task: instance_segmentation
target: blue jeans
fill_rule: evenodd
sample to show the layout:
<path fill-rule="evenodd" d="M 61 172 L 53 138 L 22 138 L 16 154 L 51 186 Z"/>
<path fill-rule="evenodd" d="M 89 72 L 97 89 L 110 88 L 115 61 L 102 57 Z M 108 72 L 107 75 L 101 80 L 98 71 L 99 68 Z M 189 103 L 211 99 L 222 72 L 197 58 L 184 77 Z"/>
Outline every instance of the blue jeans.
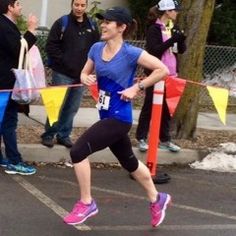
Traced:
<path fill-rule="evenodd" d="M 6 157 L 12 165 L 13 164 L 17 164 L 22 161 L 21 155 L 18 150 L 17 145 L 17 138 L 16 133 L 18 118 L 18 104 L 14 101 L 10 99 L 9 98 L 8 104 L 5 111 L 3 120 L 1 124 L 0 135 L 1 140 L 0 141 L 3 139 L 5 146 L 5 153 Z M 2 159 L 3 158 L 1 150 L 0 151 L 0 159 Z"/>
<path fill-rule="evenodd" d="M 56 135 L 57 139 L 65 139 L 69 137 L 71 133 L 73 125 L 73 121 L 74 117 L 78 111 L 83 94 L 83 92 L 84 88 L 80 86 L 81 87 L 78 87 L 68 88 L 59 116 L 57 123 L 56 121 L 51 127 L 49 124 L 48 118 L 45 125 L 45 132 L 40 136 L 43 138 L 52 138 Z M 65 75 L 53 71 L 52 78 L 52 85 L 69 85 L 74 83 L 74 79 L 71 78 Z"/>

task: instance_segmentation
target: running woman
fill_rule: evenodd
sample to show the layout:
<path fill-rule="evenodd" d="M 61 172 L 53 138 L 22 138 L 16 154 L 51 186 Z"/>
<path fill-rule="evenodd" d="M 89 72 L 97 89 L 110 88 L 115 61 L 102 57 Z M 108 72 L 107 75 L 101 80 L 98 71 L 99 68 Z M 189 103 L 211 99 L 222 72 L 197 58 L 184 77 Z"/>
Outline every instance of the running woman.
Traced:
<path fill-rule="evenodd" d="M 169 72 L 166 66 L 157 58 L 149 54 L 144 50 L 126 43 L 124 40 L 135 28 L 136 24 L 127 8 L 113 7 L 101 14 L 97 14 L 96 17 L 101 20 L 101 36 L 102 42 L 95 43 L 91 48 L 88 55 L 88 59 L 81 73 L 81 80 L 83 84 L 89 86 L 97 82 L 99 91 L 99 100 L 97 106 L 101 119 L 88 129 L 76 142 L 73 146 L 70 153 L 76 175 L 80 189 L 80 198 L 71 212 L 64 218 L 64 222 L 71 225 L 79 224 L 83 223 L 86 219 L 98 213 L 97 205 L 91 195 L 91 170 L 88 156 L 93 153 L 109 147 L 111 151 L 116 157 L 123 168 L 127 170 L 141 185 L 145 190 L 150 202 L 151 222 L 152 226 L 156 227 L 162 223 L 165 217 L 165 213 L 167 206 L 171 200 L 171 196 L 166 193 L 162 193 L 157 191 L 151 177 L 149 170 L 142 162 L 138 161 L 133 152 L 128 133 L 132 125 L 132 105 L 131 101 L 144 89 L 163 79 Z M 137 64 L 152 70 L 151 74 L 139 83 L 133 83 Z M 95 71 L 95 75 L 91 74 Z"/>

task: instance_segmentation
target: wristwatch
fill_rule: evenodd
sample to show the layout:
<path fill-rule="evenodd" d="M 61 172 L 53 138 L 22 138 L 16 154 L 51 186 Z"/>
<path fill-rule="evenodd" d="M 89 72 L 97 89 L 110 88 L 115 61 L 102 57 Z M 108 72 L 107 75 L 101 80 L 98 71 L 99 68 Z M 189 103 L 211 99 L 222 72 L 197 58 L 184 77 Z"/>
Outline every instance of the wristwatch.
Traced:
<path fill-rule="evenodd" d="M 138 89 L 139 87 L 140 91 L 144 91 L 145 89 L 144 84 L 143 86 L 142 82 L 139 82 L 138 85 Z"/>

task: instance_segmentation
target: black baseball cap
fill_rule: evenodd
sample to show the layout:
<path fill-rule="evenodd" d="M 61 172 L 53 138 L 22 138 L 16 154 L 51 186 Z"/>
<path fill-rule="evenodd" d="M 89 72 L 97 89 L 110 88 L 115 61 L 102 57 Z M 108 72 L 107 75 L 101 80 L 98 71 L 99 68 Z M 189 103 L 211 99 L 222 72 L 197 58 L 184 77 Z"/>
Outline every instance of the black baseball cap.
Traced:
<path fill-rule="evenodd" d="M 114 21 L 126 24 L 131 24 L 133 20 L 133 19 L 130 12 L 127 8 L 119 7 L 113 7 L 108 9 L 103 13 L 96 13 L 96 15 L 95 15 L 98 19 L 102 20 L 104 19 L 110 21 Z"/>

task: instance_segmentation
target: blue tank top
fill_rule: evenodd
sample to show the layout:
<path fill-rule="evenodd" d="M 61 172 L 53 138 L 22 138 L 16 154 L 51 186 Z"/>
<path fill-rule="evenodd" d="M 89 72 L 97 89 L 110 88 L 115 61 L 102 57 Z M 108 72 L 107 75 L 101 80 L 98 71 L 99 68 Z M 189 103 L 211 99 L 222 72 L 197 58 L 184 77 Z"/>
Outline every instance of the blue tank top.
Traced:
<path fill-rule="evenodd" d="M 108 118 L 112 117 L 125 122 L 132 123 L 133 120 L 132 115 L 132 103 L 120 99 L 121 95 L 117 93 L 133 85 L 133 82 L 137 65 L 137 61 L 143 50 L 143 49 L 135 47 L 129 44 L 124 42 L 121 48 L 117 53 L 110 61 L 106 61 L 102 60 L 102 51 L 105 45 L 105 42 L 98 42 L 93 45 L 90 50 L 88 56 L 94 63 L 95 67 L 95 71 L 97 78 L 98 87 L 100 94 L 99 98 L 100 102 L 99 111 L 100 119 Z M 104 100 L 103 107 L 101 105 Z"/>

